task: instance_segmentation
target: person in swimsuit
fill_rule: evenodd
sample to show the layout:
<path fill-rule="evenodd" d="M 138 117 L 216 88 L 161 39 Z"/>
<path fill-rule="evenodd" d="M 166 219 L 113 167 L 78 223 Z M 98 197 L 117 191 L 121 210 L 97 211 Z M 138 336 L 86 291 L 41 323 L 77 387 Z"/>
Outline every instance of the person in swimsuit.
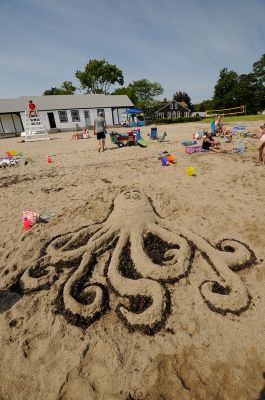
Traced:
<path fill-rule="evenodd" d="M 213 137 L 211 132 L 207 133 L 205 138 L 203 139 L 202 148 L 202 149 L 206 151 L 210 151 L 218 153 L 222 152 L 220 147 L 221 143 L 219 142 L 214 141 Z"/>
<path fill-rule="evenodd" d="M 260 143 L 258 148 L 259 152 L 259 160 L 262 162 L 264 162 L 265 146 L 265 123 L 261 126 L 260 127 L 260 131 L 258 135 L 259 139 L 260 139 Z"/>
<path fill-rule="evenodd" d="M 224 127 L 221 117 L 221 115 L 218 115 L 217 120 L 215 122 L 216 134 L 217 136 L 222 135 L 224 135 L 228 137 L 228 139 L 232 138 L 232 136 L 230 130 L 228 128 Z"/>
<path fill-rule="evenodd" d="M 104 112 L 100 111 L 97 118 L 95 118 L 94 123 L 94 135 L 98 136 L 97 137 L 98 143 L 98 152 L 103 151 L 105 151 L 105 140 L 106 136 L 105 134 L 106 128 L 106 124 L 104 116 L 103 118 L 103 113 Z"/>

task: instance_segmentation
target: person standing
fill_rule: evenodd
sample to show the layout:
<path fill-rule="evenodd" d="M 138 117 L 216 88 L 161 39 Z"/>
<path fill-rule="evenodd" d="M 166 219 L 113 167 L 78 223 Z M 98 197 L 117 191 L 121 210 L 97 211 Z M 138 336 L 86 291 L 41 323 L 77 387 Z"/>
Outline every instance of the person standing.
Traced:
<path fill-rule="evenodd" d="M 98 136 L 97 137 L 98 143 L 98 152 L 103 151 L 105 151 L 105 140 L 106 136 L 105 134 L 106 128 L 106 124 L 104 116 L 102 111 L 100 111 L 94 121 L 94 135 Z"/>

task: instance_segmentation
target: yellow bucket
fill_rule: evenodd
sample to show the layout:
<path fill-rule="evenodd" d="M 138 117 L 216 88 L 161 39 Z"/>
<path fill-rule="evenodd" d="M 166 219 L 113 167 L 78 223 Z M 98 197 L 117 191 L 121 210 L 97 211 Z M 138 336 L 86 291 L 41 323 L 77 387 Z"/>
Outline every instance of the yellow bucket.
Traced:
<path fill-rule="evenodd" d="M 188 176 L 192 176 L 194 174 L 195 170 L 195 168 L 191 166 L 187 166 L 189 167 L 186 167 L 186 175 Z"/>

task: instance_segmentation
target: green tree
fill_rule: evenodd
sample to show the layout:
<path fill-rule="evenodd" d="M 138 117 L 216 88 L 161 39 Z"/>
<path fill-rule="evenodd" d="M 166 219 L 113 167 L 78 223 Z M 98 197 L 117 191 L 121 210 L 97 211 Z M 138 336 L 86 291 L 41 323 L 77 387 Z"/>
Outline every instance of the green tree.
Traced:
<path fill-rule="evenodd" d="M 128 86 L 128 89 L 132 91 L 135 97 L 135 105 L 139 107 L 144 109 L 153 104 L 154 100 L 155 97 L 162 94 L 164 91 L 163 87 L 157 82 L 151 82 L 147 79 L 142 79 L 140 80 L 135 81 L 131 82 Z"/>
<path fill-rule="evenodd" d="M 44 94 L 45 95 L 72 95 L 76 91 L 76 87 L 74 86 L 73 85 L 71 81 L 64 81 L 60 88 L 53 87 L 50 89 L 45 91 Z"/>
<path fill-rule="evenodd" d="M 232 70 L 229 71 L 226 67 L 220 71 L 219 77 L 214 89 L 214 93 L 213 102 L 214 108 L 227 108 L 239 105 L 235 96 L 234 90 L 239 80 L 238 74 Z"/>
<path fill-rule="evenodd" d="M 200 106 L 200 110 L 198 111 L 204 111 L 214 109 L 215 105 L 214 106 L 214 102 L 211 98 L 210 100 L 203 100 Z"/>
<path fill-rule="evenodd" d="M 121 87 L 114 90 L 113 95 L 127 95 L 134 105 L 135 103 L 136 105 L 137 100 L 136 96 L 132 88 L 125 87 Z"/>
<path fill-rule="evenodd" d="M 201 103 L 193 104 L 193 111 L 196 112 L 205 112 L 206 110 L 210 110 L 214 109 L 214 105 L 213 100 L 203 100 Z"/>
<path fill-rule="evenodd" d="M 261 58 L 256 62 L 253 65 L 253 72 L 256 78 L 260 84 L 265 85 L 265 54 L 263 54 Z"/>
<path fill-rule="evenodd" d="M 177 101 L 178 102 L 185 102 L 190 110 L 192 110 L 191 98 L 190 97 L 186 92 L 176 91 L 174 95 L 173 94 L 173 99 Z"/>
<path fill-rule="evenodd" d="M 260 112 L 264 110 L 265 108 L 265 54 L 263 54 L 259 60 L 253 64 L 253 73 L 257 82 L 256 99 L 257 104 Z"/>
<path fill-rule="evenodd" d="M 246 107 L 247 114 L 256 114 L 260 109 L 260 102 L 258 94 L 259 94 L 259 85 L 255 76 L 252 72 L 248 74 L 244 74 L 240 75 L 238 81 L 237 85 L 233 88 L 233 94 L 236 100 L 237 105 L 245 105 Z"/>
<path fill-rule="evenodd" d="M 116 65 L 108 63 L 105 59 L 99 60 L 95 59 L 91 59 L 86 65 L 84 71 L 77 70 L 75 74 L 76 78 L 80 81 L 81 87 L 86 93 L 102 93 L 107 94 L 110 86 L 116 84 L 123 85 L 124 81 L 122 70 L 118 69 Z"/>

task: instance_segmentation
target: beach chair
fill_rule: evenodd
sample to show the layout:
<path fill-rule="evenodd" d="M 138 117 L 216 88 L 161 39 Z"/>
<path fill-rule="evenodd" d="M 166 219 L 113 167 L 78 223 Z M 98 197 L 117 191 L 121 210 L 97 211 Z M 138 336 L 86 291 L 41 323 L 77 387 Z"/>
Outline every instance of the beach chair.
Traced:
<path fill-rule="evenodd" d="M 213 136 L 216 136 L 216 130 L 215 121 L 211 121 L 211 123 L 210 128 Z"/>
<path fill-rule="evenodd" d="M 162 136 L 162 137 L 159 138 L 158 136 L 157 140 L 160 142 L 168 142 L 168 139 L 166 139 L 167 135 L 167 134 L 165 131 Z"/>

